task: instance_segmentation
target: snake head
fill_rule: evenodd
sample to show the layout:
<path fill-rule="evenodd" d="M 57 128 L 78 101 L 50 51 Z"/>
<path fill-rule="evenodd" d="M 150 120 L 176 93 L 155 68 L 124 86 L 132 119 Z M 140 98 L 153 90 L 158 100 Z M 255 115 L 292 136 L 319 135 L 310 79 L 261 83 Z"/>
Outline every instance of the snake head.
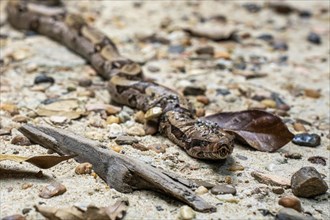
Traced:
<path fill-rule="evenodd" d="M 220 130 L 215 133 L 210 134 L 206 137 L 195 139 L 190 142 L 188 148 L 186 148 L 188 154 L 193 157 L 201 159 L 219 160 L 224 159 L 225 159 L 232 153 L 234 145 L 233 143 L 234 141 L 234 136 L 228 133 L 221 130 Z"/>

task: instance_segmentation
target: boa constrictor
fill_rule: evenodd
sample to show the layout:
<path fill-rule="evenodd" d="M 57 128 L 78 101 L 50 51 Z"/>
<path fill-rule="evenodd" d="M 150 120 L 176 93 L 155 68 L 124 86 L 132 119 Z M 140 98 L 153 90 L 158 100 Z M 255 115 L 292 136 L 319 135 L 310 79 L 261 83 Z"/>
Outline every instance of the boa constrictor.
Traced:
<path fill-rule="evenodd" d="M 95 69 L 102 78 L 109 81 L 108 87 L 113 100 L 121 104 L 145 111 L 145 112 L 156 107 L 162 111 L 157 117 L 149 121 L 157 124 L 159 132 L 184 149 L 191 157 L 202 159 L 224 159 L 233 152 L 233 136 L 222 130 L 215 124 L 203 122 L 195 118 L 191 107 L 182 95 L 170 89 L 153 82 L 149 82 L 145 80 L 140 66 L 136 63 L 120 55 L 116 46 L 109 38 L 99 31 L 87 24 L 81 16 L 71 13 L 67 13 L 60 0 L 16 0 L 8 2 L 7 8 L 8 20 L 12 26 L 18 29 L 22 29 L 31 30 L 61 43 L 87 60 Z"/>

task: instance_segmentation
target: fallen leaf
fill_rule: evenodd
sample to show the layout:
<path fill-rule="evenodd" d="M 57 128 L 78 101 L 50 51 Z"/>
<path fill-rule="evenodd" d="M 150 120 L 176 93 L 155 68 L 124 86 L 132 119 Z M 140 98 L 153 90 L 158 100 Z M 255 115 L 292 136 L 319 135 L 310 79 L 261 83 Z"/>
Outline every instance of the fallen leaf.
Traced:
<path fill-rule="evenodd" d="M 76 119 L 80 117 L 80 116 L 84 114 L 84 111 L 80 109 L 80 106 L 78 100 L 74 99 L 65 99 L 63 100 L 59 100 L 46 105 L 42 105 L 37 108 L 36 113 L 40 116 L 61 116 L 65 117 L 69 119 Z"/>
<path fill-rule="evenodd" d="M 65 186 L 63 184 L 56 182 L 53 183 L 48 185 L 43 188 L 39 194 L 39 197 L 46 199 L 48 199 L 52 197 L 64 194 L 67 191 Z"/>
<path fill-rule="evenodd" d="M 88 208 L 76 206 L 61 208 L 50 207 L 44 206 L 35 206 L 37 212 L 41 213 L 45 217 L 51 220 L 85 220 L 85 219 L 89 220 L 93 219 L 114 220 L 118 220 L 122 219 L 125 215 L 128 207 L 128 202 L 125 200 L 121 200 L 112 205 L 105 207 L 97 207 L 93 205 L 86 206 Z"/>
<path fill-rule="evenodd" d="M 326 166 L 326 158 L 321 156 L 311 156 L 313 157 L 309 157 L 308 160 L 310 162 L 314 164 L 320 164 L 324 166 Z"/>
<path fill-rule="evenodd" d="M 209 26 L 196 26 L 198 27 L 188 28 L 183 28 L 183 30 L 193 36 L 198 37 L 203 37 L 211 40 L 218 41 L 230 40 L 234 40 L 235 38 L 236 31 L 234 27 L 227 26 L 225 27 L 220 28 L 216 28 Z"/>
<path fill-rule="evenodd" d="M 201 119 L 205 121 L 210 121 L 216 123 L 223 129 L 229 132 L 234 133 L 237 138 L 252 147 L 260 151 L 273 152 L 282 147 L 286 144 L 291 141 L 294 136 L 288 129 L 279 117 L 267 112 L 258 110 L 245 110 L 247 111 L 235 112 L 223 112 L 212 115 L 207 116 Z"/>
<path fill-rule="evenodd" d="M 21 156 L 13 155 L 0 154 L 0 161 L 8 160 L 18 162 L 27 162 L 32 164 L 38 167 L 43 169 L 47 169 L 56 165 L 61 162 L 69 159 L 75 157 L 73 156 L 58 156 L 46 155 L 42 156 L 26 157 Z"/>

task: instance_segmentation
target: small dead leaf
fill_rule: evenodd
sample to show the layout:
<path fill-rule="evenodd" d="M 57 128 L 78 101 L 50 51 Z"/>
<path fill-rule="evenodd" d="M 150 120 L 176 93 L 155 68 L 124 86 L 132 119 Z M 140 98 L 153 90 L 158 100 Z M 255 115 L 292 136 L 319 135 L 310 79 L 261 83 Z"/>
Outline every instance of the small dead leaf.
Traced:
<path fill-rule="evenodd" d="M 87 208 L 83 207 L 74 206 L 70 207 L 60 208 L 41 206 L 35 206 L 37 212 L 41 213 L 45 217 L 51 220 L 83 220 L 87 219 L 89 220 L 93 219 L 114 220 L 118 220 L 123 219 L 126 213 L 128 206 L 128 201 L 117 201 L 116 203 L 110 206 L 104 207 L 98 207 L 91 205 L 87 206 Z"/>
<path fill-rule="evenodd" d="M 52 197 L 64 194 L 67 191 L 65 186 L 63 184 L 56 182 L 53 183 L 44 187 L 39 194 L 39 197 L 46 199 L 48 199 Z"/>
<path fill-rule="evenodd" d="M 78 100 L 74 99 L 66 99 L 64 100 L 60 100 L 46 105 L 42 105 L 37 108 L 36 113 L 40 116 L 61 116 L 65 117 L 69 119 L 75 119 L 79 118 L 83 113 L 84 115 L 84 111 L 80 109 L 79 103 Z"/>
<path fill-rule="evenodd" d="M 47 169 L 56 165 L 61 162 L 69 159 L 75 157 L 73 156 L 58 156 L 46 155 L 42 156 L 26 157 L 21 156 L 13 155 L 0 154 L 0 161 L 8 160 L 18 162 L 27 162 L 32 164 L 42 169 Z"/>
<path fill-rule="evenodd" d="M 326 159 L 325 157 L 317 156 L 311 156 L 313 157 L 309 157 L 308 160 L 310 162 L 314 164 L 322 164 L 320 165 L 326 166 Z"/>
<path fill-rule="evenodd" d="M 291 141 L 294 136 L 288 129 L 279 117 L 267 112 L 258 110 L 245 110 L 247 111 L 235 112 L 223 112 L 212 115 L 207 116 L 201 119 L 205 121 L 210 121 L 216 123 L 223 129 L 227 131 L 235 134 L 238 139 L 246 143 L 257 150 L 269 152 L 273 152 L 284 146 L 286 144 Z"/>

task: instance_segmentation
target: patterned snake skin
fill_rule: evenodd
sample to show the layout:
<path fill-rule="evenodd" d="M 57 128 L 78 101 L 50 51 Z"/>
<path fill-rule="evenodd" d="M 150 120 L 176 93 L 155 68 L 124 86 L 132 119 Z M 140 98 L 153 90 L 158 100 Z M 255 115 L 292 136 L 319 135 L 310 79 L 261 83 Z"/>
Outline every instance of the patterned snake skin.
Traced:
<path fill-rule="evenodd" d="M 31 30 L 48 37 L 64 45 L 87 60 L 95 69 L 102 78 L 109 81 L 108 88 L 113 100 L 121 104 L 145 111 L 145 112 L 156 107 L 161 109 L 161 113 L 155 118 L 149 119 L 158 127 L 158 131 L 185 150 L 189 155 L 195 158 L 216 160 L 225 158 L 233 152 L 233 136 L 220 129 L 216 124 L 200 121 L 194 117 L 193 112 L 186 99 L 180 94 L 170 89 L 155 83 L 144 80 L 143 74 L 140 66 L 136 63 L 120 55 L 115 44 L 109 38 L 99 31 L 87 24 L 81 16 L 74 14 L 67 13 L 62 3 L 58 0 L 45 0 L 47 1 L 36 0 L 22 1 L 9 1 L 7 7 L 8 20 L 13 27 L 20 29 Z"/>

